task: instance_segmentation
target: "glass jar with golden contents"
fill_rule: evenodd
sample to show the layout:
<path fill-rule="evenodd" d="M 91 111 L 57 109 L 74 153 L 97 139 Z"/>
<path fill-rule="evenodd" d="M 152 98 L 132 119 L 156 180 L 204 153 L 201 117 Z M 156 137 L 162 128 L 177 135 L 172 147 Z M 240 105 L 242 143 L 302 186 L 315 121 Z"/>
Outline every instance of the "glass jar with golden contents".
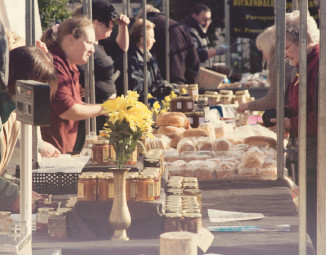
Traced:
<path fill-rule="evenodd" d="M 189 84 L 188 87 L 188 91 L 190 96 L 192 97 L 193 101 L 197 102 L 198 100 L 199 95 L 199 91 L 198 84 Z"/>
<path fill-rule="evenodd" d="M 189 88 L 188 84 L 180 84 L 179 87 L 179 93 L 180 95 L 187 94 L 189 93 L 188 88 Z"/>
<path fill-rule="evenodd" d="M 139 173 L 137 172 L 128 172 L 126 176 L 126 197 L 127 201 L 131 200 L 132 201 L 136 200 L 136 193 L 137 187 L 136 189 L 137 183 L 137 179 L 139 175 Z"/>
<path fill-rule="evenodd" d="M 136 200 L 139 201 L 153 201 L 155 197 L 155 191 L 156 193 L 155 186 L 155 182 L 154 180 L 155 176 L 151 174 L 146 174 L 148 175 L 139 175 L 137 182 Z"/>
<path fill-rule="evenodd" d="M 202 197 L 201 190 L 197 189 L 185 189 L 184 192 L 185 196 L 191 196 L 196 197 L 199 204 L 199 207 L 201 211 L 202 205 Z"/>
<path fill-rule="evenodd" d="M 54 211 L 54 208 L 46 207 L 40 207 L 42 208 L 38 208 L 38 211 L 36 215 L 36 231 L 38 232 L 42 232 L 47 233 L 48 231 L 48 214 L 50 211 Z"/>
<path fill-rule="evenodd" d="M 180 213 L 165 213 L 164 224 L 164 231 L 167 232 L 182 231 L 182 214 Z"/>
<path fill-rule="evenodd" d="M 96 174 L 87 174 L 83 173 L 85 174 L 80 175 L 78 181 L 78 201 L 96 201 L 97 187 L 97 185 Z"/>
<path fill-rule="evenodd" d="M 109 141 L 107 140 L 98 140 L 92 147 L 92 163 L 95 164 L 107 164 L 109 160 Z"/>
<path fill-rule="evenodd" d="M 12 227 L 12 220 L 10 216 L 11 216 L 11 212 L 9 211 L 0 211 L 0 233 L 9 234 L 11 233 Z"/>
<path fill-rule="evenodd" d="M 48 233 L 49 237 L 56 238 L 66 238 L 66 220 L 65 216 L 63 212 L 59 212 L 51 211 L 53 212 L 49 212 L 48 223 Z"/>
<path fill-rule="evenodd" d="M 202 215 L 199 213 L 187 213 L 183 215 L 183 230 L 186 231 L 196 233 L 198 233 L 202 226 Z"/>
<path fill-rule="evenodd" d="M 185 95 L 181 97 L 182 105 L 182 112 L 190 112 L 194 110 L 194 105 L 193 98 L 188 95 Z"/>
<path fill-rule="evenodd" d="M 103 175 L 99 177 L 98 182 L 98 193 L 97 200 L 102 201 L 112 200 L 114 196 L 115 195 L 111 192 L 114 192 L 114 188 L 112 188 L 112 186 L 114 187 L 114 183 L 113 174 L 109 172 L 108 173 L 104 173 Z"/>

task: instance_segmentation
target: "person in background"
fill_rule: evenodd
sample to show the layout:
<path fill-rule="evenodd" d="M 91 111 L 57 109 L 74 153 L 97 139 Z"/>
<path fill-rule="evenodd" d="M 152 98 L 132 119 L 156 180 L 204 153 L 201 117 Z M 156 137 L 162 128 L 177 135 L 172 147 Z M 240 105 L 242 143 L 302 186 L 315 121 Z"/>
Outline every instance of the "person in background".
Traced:
<path fill-rule="evenodd" d="M 61 153 L 67 153 L 72 152 L 76 141 L 79 120 L 100 116 L 102 111 L 102 106 L 97 104 L 89 104 L 83 103 L 80 95 L 79 72 L 76 65 L 82 65 L 86 63 L 90 55 L 94 53 L 95 34 L 93 25 L 91 21 L 85 17 L 69 18 L 62 22 L 58 28 L 58 31 L 54 31 L 50 27 L 42 36 L 42 40 L 46 45 L 53 56 L 53 60 L 56 71 L 58 83 L 58 88 L 51 102 L 50 127 L 42 127 L 41 130 L 43 139 L 52 144 L 59 149 Z"/>
<path fill-rule="evenodd" d="M 228 46 L 224 45 L 218 46 L 215 49 L 209 46 L 210 43 L 208 39 L 207 32 L 208 28 L 211 23 L 211 10 L 207 5 L 203 4 L 197 4 L 192 7 L 190 14 L 181 22 L 189 32 L 192 38 L 200 60 L 200 66 L 205 67 L 212 68 L 213 62 L 213 58 L 218 55 L 223 55 L 228 51 Z"/>
<path fill-rule="evenodd" d="M 50 99 L 52 99 L 57 87 L 56 75 L 51 56 L 50 56 L 37 47 L 28 45 L 30 46 L 22 46 L 11 50 L 9 54 L 9 75 L 7 91 L 10 99 L 15 99 L 15 85 L 17 80 L 34 80 L 46 83 L 50 85 Z M 16 213 L 19 212 L 20 199 L 18 186 L 2 177 L 0 177 L 0 210 L 10 210 Z M 16 121 L 16 114 L 14 110 L 10 115 L 9 119 L 10 123 L 7 122 L 3 124 L 2 131 L 6 131 L 6 138 L 1 131 L 1 142 L 2 144 L 5 140 L 6 146 L 1 146 L 1 148 L 12 146 L 15 146 L 16 141 L 13 139 L 18 136 L 12 130 L 19 130 L 20 122 Z M 41 140 L 43 145 L 38 144 L 38 148 L 43 148 L 41 154 L 43 156 L 57 156 L 61 153 L 50 144 Z M 6 163 L 4 163 L 5 157 L 11 157 L 4 151 L 2 151 L 2 155 L 0 167 L 0 173 L 6 168 Z M 33 191 L 33 201 L 36 201 L 42 197 Z M 34 203 L 32 208 L 35 208 Z"/>
<path fill-rule="evenodd" d="M 134 23 L 130 31 L 130 47 L 128 53 L 128 82 L 129 90 L 137 91 L 140 96 L 140 100 L 143 101 L 144 95 L 144 75 L 143 68 L 144 64 L 143 31 L 143 19 L 137 19 Z M 164 82 L 160 74 L 157 62 L 153 57 L 150 51 L 156 41 L 154 35 L 154 30 L 155 24 L 150 21 L 146 20 L 146 36 L 147 44 L 146 42 L 147 50 L 147 71 L 148 69 L 147 81 L 149 94 L 156 89 L 157 82 Z M 115 69 L 120 71 L 120 75 L 116 82 L 117 86 L 118 96 L 122 95 L 124 93 L 123 88 L 123 60 L 122 55 L 115 63 Z M 158 97 L 160 94 L 164 95 L 164 93 L 158 93 Z"/>
<path fill-rule="evenodd" d="M 277 83 L 276 76 L 276 57 L 275 52 L 276 34 L 276 30 L 275 26 L 271 26 L 259 35 L 256 39 L 256 45 L 258 49 L 262 52 L 263 58 L 267 63 L 267 67 L 268 73 L 267 81 L 270 85 L 267 94 L 262 98 L 252 101 L 248 103 L 241 103 L 238 108 L 238 112 L 244 112 L 245 110 L 256 111 L 264 111 L 274 109 L 276 108 L 276 87 Z M 289 84 L 293 83 L 296 78 L 296 76 L 298 69 L 290 64 L 289 60 L 287 58 L 285 65 L 285 101 L 287 101 L 287 91 Z"/>
<path fill-rule="evenodd" d="M 307 12 L 307 109 L 306 152 L 306 174 L 307 196 L 306 200 L 307 216 L 307 231 L 316 249 L 316 233 L 317 223 L 316 219 L 317 215 L 317 121 L 318 123 L 316 109 L 318 95 L 318 81 L 319 59 L 319 48 L 320 32 L 314 19 Z M 291 13 L 287 13 L 285 17 L 286 27 L 286 40 L 285 44 L 286 52 L 286 57 L 290 60 L 292 65 L 299 68 L 300 56 L 299 40 L 300 22 L 300 11 L 294 11 Z M 291 130 L 294 145 L 298 146 L 298 139 L 299 99 L 299 78 L 298 76 L 294 83 L 289 86 L 288 93 L 288 104 L 285 106 L 289 109 L 290 117 L 284 119 L 284 130 Z M 276 119 L 271 119 L 272 122 L 276 122 Z"/>
<path fill-rule="evenodd" d="M 169 51 L 170 69 L 170 82 L 178 84 L 192 84 L 196 83 L 199 69 L 199 58 L 191 37 L 189 33 L 182 24 L 177 22 L 173 19 L 169 19 L 170 53 Z M 159 69 L 163 78 L 166 79 L 166 69 L 165 44 L 166 38 L 165 34 L 166 24 L 166 15 L 151 5 L 146 5 L 147 19 L 154 23 L 155 27 L 154 29 L 156 42 L 151 50 L 151 52 L 157 59 Z M 142 18 L 143 13 L 142 10 L 137 14 L 136 19 Z"/>
<path fill-rule="evenodd" d="M 129 49 L 129 40 L 128 25 L 130 22 L 129 18 L 124 14 L 119 15 L 113 5 L 105 0 L 94 0 L 92 3 L 92 17 L 95 34 L 95 42 L 94 47 L 95 51 L 94 56 L 94 68 L 95 90 L 95 102 L 101 104 L 107 100 L 116 98 L 116 87 L 115 83 L 116 75 L 114 72 L 114 65 L 111 55 L 115 56 L 116 54 L 121 55 Z M 80 121 L 78 130 L 78 134 L 75 146 L 74 147 L 74 151 L 80 151 L 84 145 L 85 135 L 85 125 L 84 121 Z M 102 130 L 106 120 L 106 116 L 98 116 L 96 119 L 96 127 L 97 135 L 101 129 Z M 104 40 L 111 36 L 115 20 L 119 25 L 119 29 L 117 39 L 108 41 Z M 85 87 L 84 76 L 87 69 L 87 65 L 77 66 L 81 74 L 79 80 L 83 88 Z M 73 16 L 82 16 L 82 8 L 78 8 L 75 12 Z M 111 52 L 109 56 L 103 46 L 98 43 L 102 40 L 106 42 L 104 44 L 107 50 Z"/>

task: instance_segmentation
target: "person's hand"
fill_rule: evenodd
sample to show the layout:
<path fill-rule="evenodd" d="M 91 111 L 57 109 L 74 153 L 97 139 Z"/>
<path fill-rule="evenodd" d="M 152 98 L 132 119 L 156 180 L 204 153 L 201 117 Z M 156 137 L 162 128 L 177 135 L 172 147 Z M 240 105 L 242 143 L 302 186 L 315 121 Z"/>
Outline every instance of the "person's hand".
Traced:
<path fill-rule="evenodd" d="M 79 84 L 80 94 L 81 98 L 85 98 L 85 88 L 84 88 L 80 85 Z"/>
<path fill-rule="evenodd" d="M 284 125 L 284 129 L 286 130 L 290 130 L 291 128 L 291 122 L 289 118 L 284 118 L 284 123 L 283 121 Z M 271 123 L 275 123 L 275 124 L 277 123 L 277 119 L 275 118 L 271 118 L 270 121 Z M 275 125 L 274 127 L 276 127 Z"/>
<path fill-rule="evenodd" d="M 42 157 L 57 157 L 55 158 L 59 157 L 60 153 L 60 151 L 51 144 L 47 142 L 44 142 L 43 148 L 41 152 L 40 153 Z"/>
<path fill-rule="evenodd" d="M 130 22 L 130 20 L 126 15 L 122 14 L 121 13 L 117 20 L 118 25 L 121 26 L 128 26 Z"/>
<path fill-rule="evenodd" d="M 237 109 L 237 110 L 239 113 L 243 113 L 244 111 L 248 110 L 248 103 L 240 103 Z"/>
<path fill-rule="evenodd" d="M 227 51 L 229 47 L 226 45 L 220 45 L 222 46 L 218 46 L 214 49 L 216 50 L 216 55 L 224 55 Z"/>
<path fill-rule="evenodd" d="M 44 53 L 48 53 L 48 51 L 47 47 L 45 43 L 39 40 L 36 40 L 36 47 L 40 48 Z"/>

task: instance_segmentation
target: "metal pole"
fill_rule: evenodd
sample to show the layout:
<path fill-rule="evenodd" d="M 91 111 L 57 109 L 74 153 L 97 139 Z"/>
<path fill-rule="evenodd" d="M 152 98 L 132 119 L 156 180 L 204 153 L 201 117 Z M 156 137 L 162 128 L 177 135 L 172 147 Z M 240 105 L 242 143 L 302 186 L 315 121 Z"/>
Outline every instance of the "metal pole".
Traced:
<path fill-rule="evenodd" d="M 275 1 L 276 17 L 276 59 L 277 73 L 276 71 L 277 79 L 277 132 L 277 142 L 278 140 L 277 149 L 277 172 L 278 178 L 284 178 L 284 145 L 283 141 L 284 137 L 284 101 L 284 91 L 285 69 L 285 33 L 285 19 L 286 1 Z"/>
<path fill-rule="evenodd" d="M 128 94 L 127 93 L 128 87 L 128 54 L 129 53 L 125 52 L 123 54 L 123 77 L 124 91 L 124 95 Z M 124 14 L 129 17 L 129 5 L 130 1 L 128 0 L 123 0 L 123 2 Z"/>
<path fill-rule="evenodd" d="M 146 37 L 147 39 L 146 32 L 146 22 L 147 18 L 146 7 L 146 0 L 142 0 L 143 16 L 143 52 L 144 76 L 144 104 L 147 105 L 148 103 L 148 93 L 147 70 L 147 46 Z"/>
<path fill-rule="evenodd" d="M 170 50 L 170 41 L 169 24 L 169 19 L 170 15 L 169 6 L 169 0 L 165 0 L 166 21 L 165 32 L 165 47 L 166 45 L 165 50 L 166 70 L 166 79 L 169 83 L 170 81 L 170 60 L 169 56 Z"/>
<path fill-rule="evenodd" d="M 299 254 L 301 255 L 306 254 L 306 135 L 307 113 L 307 69 L 307 20 L 308 0 L 300 0 L 300 28 L 299 41 L 300 55 L 299 74 L 300 72 L 299 81 L 299 104 L 298 137 L 299 142 L 298 147 L 298 177 L 300 190 L 299 193 Z"/>
<path fill-rule="evenodd" d="M 225 12 L 224 10 L 225 16 L 225 44 L 229 46 L 229 48 L 225 56 L 225 63 L 227 66 L 231 66 L 231 44 L 230 27 L 230 0 L 225 0 L 224 6 Z"/>
<path fill-rule="evenodd" d="M 32 126 L 28 124 L 21 123 L 21 144 L 20 153 L 21 157 L 20 161 L 21 167 L 20 174 L 21 178 L 20 189 L 20 217 L 21 221 L 26 223 L 26 234 L 27 236 L 32 234 Z"/>
<path fill-rule="evenodd" d="M 292 11 L 297 10 L 298 10 L 298 0 L 292 0 Z"/>
<path fill-rule="evenodd" d="M 326 158 L 324 154 L 326 150 L 326 101 L 325 102 L 326 94 L 326 79 L 325 75 L 319 75 L 318 114 L 318 128 L 317 161 L 317 255 L 324 255 L 326 250 L 325 239 L 326 241 L 326 225 L 325 227 L 326 219 L 326 189 L 325 185 L 326 181 Z M 320 1 L 320 18 L 319 22 L 320 30 L 320 49 L 319 70 L 319 74 L 326 74 L 326 42 L 325 44 L 326 36 L 326 1 Z"/>

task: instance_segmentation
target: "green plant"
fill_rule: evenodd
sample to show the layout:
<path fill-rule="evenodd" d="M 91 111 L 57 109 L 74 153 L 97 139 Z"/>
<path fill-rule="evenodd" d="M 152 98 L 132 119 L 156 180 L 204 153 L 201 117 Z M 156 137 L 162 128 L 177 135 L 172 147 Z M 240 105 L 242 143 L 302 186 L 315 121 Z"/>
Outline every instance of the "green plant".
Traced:
<path fill-rule="evenodd" d="M 39 10 L 41 22 L 42 30 L 45 30 L 52 26 L 57 20 L 61 21 L 70 17 L 71 13 L 68 9 L 68 6 L 69 0 L 38 0 Z"/>

